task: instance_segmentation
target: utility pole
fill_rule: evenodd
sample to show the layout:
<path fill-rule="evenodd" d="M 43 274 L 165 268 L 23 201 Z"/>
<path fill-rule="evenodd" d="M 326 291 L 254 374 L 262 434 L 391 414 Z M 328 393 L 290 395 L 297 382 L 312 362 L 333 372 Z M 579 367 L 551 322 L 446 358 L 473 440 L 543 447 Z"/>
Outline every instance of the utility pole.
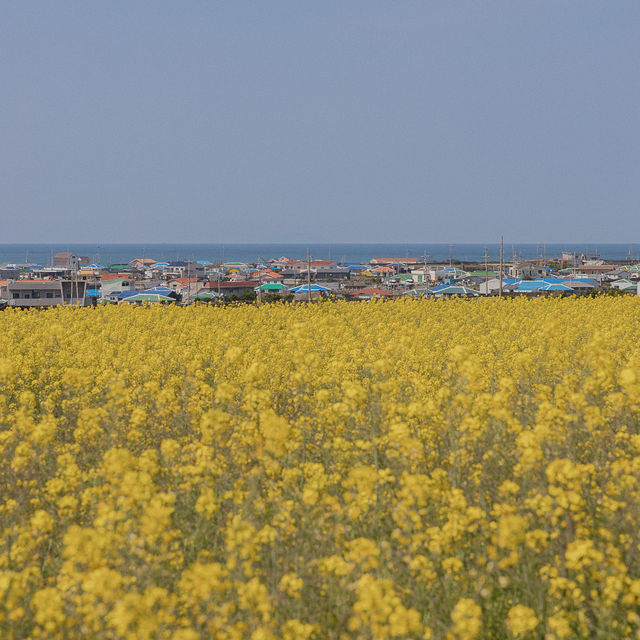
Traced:
<path fill-rule="evenodd" d="M 190 258 L 187 258 L 187 299 L 189 298 L 191 286 L 190 288 L 190 271 L 191 263 Z"/>
<path fill-rule="evenodd" d="M 426 249 L 423 255 L 424 268 L 423 283 L 426 287 L 427 273 L 427 258 Z"/>
<path fill-rule="evenodd" d="M 503 236 L 500 236 L 500 256 L 499 279 L 499 297 L 502 297 L 503 289 Z"/>
<path fill-rule="evenodd" d="M 258 255 L 258 263 L 257 265 L 259 277 L 258 300 L 260 304 L 262 301 L 262 272 L 260 266 L 260 258 Z"/>
<path fill-rule="evenodd" d="M 487 250 L 487 246 L 485 246 L 484 249 L 485 274 L 485 285 L 486 293 L 488 293 L 488 265 L 487 258 L 488 260 Z"/>
<path fill-rule="evenodd" d="M 310 247 L 307 250 L 307 285 L 308 289 L 307 294 L 308 294 L 307 298 L 309 303 L 311 302 L 311 272 L 310 268 L 311 260 Z"/>
<path fill-rule="evenodd" d="M 452 251 L 453 245 L 450 244 L 449 247 L 449 267 L 452 267 Z"/>

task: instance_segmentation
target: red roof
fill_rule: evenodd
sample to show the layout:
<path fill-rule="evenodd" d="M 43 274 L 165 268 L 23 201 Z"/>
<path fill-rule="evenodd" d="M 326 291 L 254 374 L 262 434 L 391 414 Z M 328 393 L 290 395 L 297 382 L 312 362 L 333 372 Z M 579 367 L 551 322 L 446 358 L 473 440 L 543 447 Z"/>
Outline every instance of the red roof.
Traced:
<path fill-rule="evenodd" d="M 218 288 L 218 285 L 221 289 L 230 288 L 255 288 L 256 284 L 254 281 L 220 281 L 219 283 L 216 281 L 204 283 L 204 287 L 214 289 Z"/>
<path fill-rule="evenodd" d="M 363 294 L 364 295 L 388 296 L 393 296 L 394 294 L 388 291 L 382 289 L 374 288 L 366 288 L 352 293 L 349 295 L 355 296 Z"/>

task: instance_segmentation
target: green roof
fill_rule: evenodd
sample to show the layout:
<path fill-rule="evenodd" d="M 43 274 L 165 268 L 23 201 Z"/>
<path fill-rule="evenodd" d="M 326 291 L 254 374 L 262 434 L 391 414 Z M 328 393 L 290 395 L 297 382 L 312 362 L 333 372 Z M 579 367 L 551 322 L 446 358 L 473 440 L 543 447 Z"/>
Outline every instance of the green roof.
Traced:
<path fill-rule="evenodd" d="M 205 291 L 192 296 L 188 299 L 195 301 L 209 301 L 218 299 L 219 295 L 217 292 L 209 291 Z"/>

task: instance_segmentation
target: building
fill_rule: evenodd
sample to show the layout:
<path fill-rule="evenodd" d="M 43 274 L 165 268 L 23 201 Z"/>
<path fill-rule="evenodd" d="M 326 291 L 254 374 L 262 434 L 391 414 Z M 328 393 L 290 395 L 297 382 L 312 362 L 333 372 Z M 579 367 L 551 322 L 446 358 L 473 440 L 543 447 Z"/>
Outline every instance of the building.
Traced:
<path fill-rule="evenodd" d="M 0 269 L 0 280 L 13 279 L 20 279 L 21 270 L 16 267 L 5 267 Z"/>
<path fill-rule="evenodd" d="M 285 265 L 285 266 L 282 270 L 283 275 L 287 274 L 296 275 L 306 274 L 309 268 L 312 274 L 322 271 L 334 270 L 338 268 L 337 262 L 332 260 L 312 260 L 308 262 L 305 260 L 296 260 Z"/>
<path fill-rule="evenodd" d="M 370 260 L 370 264 L 374 266 L 389 266 L 394 265 L 411 266 L 415 266 L 421 262 L 416 258 L 374 258 Z"/>
<path fill-rule="evenodd" d="M 61 267 L 73 270 L 74 271 L 78 269 L 80 265 L 80 259 L 72 253 L 68 252 L 60 252 L 54 255 L 53 267 Z M 87 263 L 88 265 L 88 258 Z"/>
<path fill-rule="evenodd" d="M 137 258 L 129 262 L 129 265 L 137 269 L 151 267 L 156 264 L 156 260 L 149 258 Z"/>
<path fill-rule="evenodd" d="M 116 296 L 123 291 L 129 291 L 135 289 L 135 281 L 133 278 L 111 277 L 103 276 L 101 280 L 101 288 L 102 296 L 106 298 Z"/>
<path fill-rule="evenodd" d="M 168 266 L 163 268 L 163 277 L 170 279 L 188 277 L 203 279 L 205 275 L 205 265 L 189 261 L 173 261 L 168 263 Z"/>
<path fill-rule="evenodd" d="M 589 265 L 585 265 L 577 266 L 574 270 L 576 274 L 591 275 L 597 276 L 606 274 L 617 269 L 617 265 L 597 265 L 591 264 Z"/>
<path fill-rule="evenodd" d="M 174 278 L 167 281 L 167 287 L 180 295 L 184 298 L 186 298 L 196 294 L 202 289 L 202 282 L 197 278 L 188 278 L 185 277 L 181 278 Z"/>
<path fill-rule="evenodd" d="M 391 298 L 395 295 L 390 291 L 378 288 L 365 288 L 348 294 L 352 297 L 362 300 L 368 300 L 374 298 Z"/>
<path fill-rule="evenodd" d="M 350 278 L 351 274 L 350 270 L 339 266 L 334 267 L 317 267 L 314 274 L 316 279 L 331 280 L 345 280 Z"/>
<path fill-rule="evenodd" d="M 255 293 L 256 281 L 245 280 L 243 281 L 223 281 L 219 282 L 215 281 L 205 282 L 200 289 L 200 291 L 212 291 L 216 292 L 219 290 L 222 295 L 226 297 L 233 295 L 241 295 L 247 292 Z"/>
<path fill-rule="evenodd" d="M 549 273 L 549 268 L 535 261 L 530 262 L 524 261 L 516 261 L 508 269 L 508 275 L 513 278 L 520 279 L 531 279 L 544 278 Z"/>
<path fill-rule="evenodd" d="M 0 286 L 0 297 L 7 300 L 9 306 L 18 307 L 45 307 L 59 305 L 73 305 L 86 306 L 86 281 L 82 280 L 61 279 L 55 280 L 37 280 L 7 280 L 4 285 Z"/>

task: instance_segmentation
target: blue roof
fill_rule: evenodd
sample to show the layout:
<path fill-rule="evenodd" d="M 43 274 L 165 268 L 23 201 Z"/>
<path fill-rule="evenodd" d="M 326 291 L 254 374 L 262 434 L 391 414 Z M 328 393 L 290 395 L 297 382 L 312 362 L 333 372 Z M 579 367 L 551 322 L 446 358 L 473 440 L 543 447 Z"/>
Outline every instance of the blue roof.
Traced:
<path fill-rule="evenodd" d="M 141 293 L 140 291 L 134 291 L 122 291 L 117 294 L 117 299 L 122 299 Z"/>
<path fill-rule="evenodd" d="M 517 284 L 516 291 L 537 291 L 546 285 L 545 281 L 537 280 L 532 281 L 521 281 Z"/>
<path fill-rule="evenodd" d="M 101 290 L 99 289 L 87 289 L 86 291 L 86 295 L 89 296 L 100 296 L 101 294 Z"/>
<path fill-rule="evenodd" d="M 296 293 L 305 293 L 309 292 L 308 285 L 304 284 L 306 285 L 301 285 L 290 289 L 291 292 Z M 312 284 L 310 288 L 310 292 L 327 292 L 331 290 L 316 284 Z"/>
<path fill-rule="evenodd" d="M 158 294 L 167 296 L 172 293 L 176 293 L 175 290 L 165 287 L 160 286 L 137 292 L 137 293 L 154 294 Z"/>

